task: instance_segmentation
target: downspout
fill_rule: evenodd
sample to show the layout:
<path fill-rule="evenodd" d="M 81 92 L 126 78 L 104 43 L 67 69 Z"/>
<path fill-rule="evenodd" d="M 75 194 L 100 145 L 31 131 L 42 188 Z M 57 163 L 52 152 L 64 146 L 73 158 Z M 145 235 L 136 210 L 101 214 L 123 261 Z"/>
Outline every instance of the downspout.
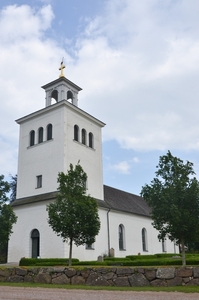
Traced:
<path fill-rule="evenodd" d="M 110 258 L 110 236 L 109 221 L 109 217 L 110 207 L 107 212 L 107 226 L 108 240 L 108 255 Z"/>

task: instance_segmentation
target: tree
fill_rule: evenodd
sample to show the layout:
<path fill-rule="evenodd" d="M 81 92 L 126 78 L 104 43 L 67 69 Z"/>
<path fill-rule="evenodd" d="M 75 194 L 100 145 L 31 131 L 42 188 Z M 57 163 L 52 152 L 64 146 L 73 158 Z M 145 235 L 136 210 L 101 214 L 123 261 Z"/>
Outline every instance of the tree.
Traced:
<path fill-rule="evenodd" d="M 7 196 L 7 192 L 8 194 L 10 190 L 10 186 L 8 182 L 6 181 L 4 181 L 4 176 L 2 175 L 0 175 L 0 249 L 3 249 L 8 241 L 11 233 L 12 233 L 12 227 L 15 222 L 16 224 L 17 218 L 12 208 L 8 203 L 9 198 Z"/>
<path fill-rule="evenodd" d="M 65 174 L 62 172 L 58 174 L 58 184 L 59 182 L 58 193 L 55 202 L 51 203 L 47 205 L 48 217 L 48 223 L 57 234 L 59 236 L 65 241 L 69 242 L 69 266 L 73 265 L 72 264 L 72 249 L 73 241 L 76 246 L 86 244 L 90 245 L 95 242 L 95 237 L 98 233 L 100 228 L 100 223 L 98 213 L 98 208 L 96 200 L 89 195 L 86 195 L 86 188 L 87 174 L 83 170 L 79 163 L 74 168 L 72 164 L 70 164 L 70 168 L 67 174 Z"/>
<path fill-rule="evenodd" d="M 188 161 L 185 163 L 179 158 L 173 156 L 169 150 L 167 154 L 159 158 L 159 165 L 157 166 L 156 177 L 152 180 L 150 185 L 145 185 L 142 189 L 141 194 L 152 209 L 151 214 L 153 221 L 153 225 L 159 232 L 158 236 L 159 240 L 163 240 L 167 237 L 172 241 L 176 241 L 181 246 L 182 258 L 182 264 L 186 266 L 185 249 L 185 244 L 191 242 L 197 242 L 199 235 L 199 183 L 194 176 L 193 163 Z"/>
<path fill-rule="evenodd" d="M 13 176 L 11 176 L 11 180 L 9 184 L 10 186 L 11 193 L 10 194 L 10 202 L 14 202 L 12 201 L 16 200 L 16 196 L 17 184 L 17 175 Z"/>

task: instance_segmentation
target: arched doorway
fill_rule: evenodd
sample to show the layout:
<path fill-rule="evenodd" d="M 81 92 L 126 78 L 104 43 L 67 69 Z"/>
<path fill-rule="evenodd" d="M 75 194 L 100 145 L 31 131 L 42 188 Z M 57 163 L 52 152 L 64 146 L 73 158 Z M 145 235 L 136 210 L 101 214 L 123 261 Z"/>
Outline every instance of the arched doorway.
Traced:
<path fill-rule="evenodd" d="M 38 230 L 36 229 L 34 229 L 31 234 L 32 246 L 32 258 L 38 258 L 36 257 L 40 256 L 40 250 L 39 252 L 40 248 L 39 250 L 40 246 L 40 235 Z"/>

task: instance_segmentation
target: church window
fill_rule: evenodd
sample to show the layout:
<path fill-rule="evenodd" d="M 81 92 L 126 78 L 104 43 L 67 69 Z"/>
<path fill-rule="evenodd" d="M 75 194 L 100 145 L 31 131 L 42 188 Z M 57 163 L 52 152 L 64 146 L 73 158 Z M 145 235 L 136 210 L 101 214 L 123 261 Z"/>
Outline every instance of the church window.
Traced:
<path fill-rule="evenodd" d="M 86 145 L 86 130 L 84 129 L 82 129 L 82 144 Z"/>
<path fill-rule="evenodd" d="M 119 250 L 125 250 L 124 239 L 124 226 L 121 224 L 120 224 L 118 229 L 119 241 Z"/>
<path fill-rule="evenodd" d="M 57 103 L 58 101 L 58 91 L 57 90 L 53 90 L 53 92 L 51 94 L 51 105 Z"/>
<path fill-rule="evenodd" d="M 93 135 L 90 131 L 89 136 L 89 147 L 92 148 L 93 148 Z"/>
<path fill-rule="evenodd" d="M 147 232 L 145 228 L 143 228 L 142 231 L 142 247 L 144 252 L 148 251 L 147 240 Z"/>
<path fill-rule="evenodd" d="M 32 230 L 31 236 L 32 246 L 32 258 L 36 258 L 40 256 L 40 235 L 38 230 L 37 229 L 33 229 L 35 230 Z"/>
<path fill-rule="evenodd" d="M 48 124 L 47 127 L 47 140 L 51 140 L 52 138 L 52 124 Z"/>
<path fill-rule="evenodd" d="M 43 127 L 40 127 L 38 131 L 38 143 L 42 143 L 43 141 Z"/>
<path fill-rule="evenodd" d="M 79 141 L 79 129 L 78 125 L 75 125 L 74 128 L 74 139 L 75 141 Z"/>
<path fill-rule="evenodd" d="M 95 249 L 94 244 L 95 243 L 91 244 L 86 244 L 86 249 L 89 250 L 94 250 Z"/>
<path fill-rule="evenodd" d="M 42 186 L 42 175 L 40 175 L 36 177 L 37 181 L 36 186 L 37 188 L 41 188 Z"/>
<path fill-rule="evenodd" d="M 71 103 L 73 103 L 73 93 L 70 91 L 68 91 L 67 94 L 67 100 Z"/>
<path fill-rule="evenodd" d="M 30 133 L 30 146 L 33 146 L 35 143 L 35 132 L 33 129 Z"/>

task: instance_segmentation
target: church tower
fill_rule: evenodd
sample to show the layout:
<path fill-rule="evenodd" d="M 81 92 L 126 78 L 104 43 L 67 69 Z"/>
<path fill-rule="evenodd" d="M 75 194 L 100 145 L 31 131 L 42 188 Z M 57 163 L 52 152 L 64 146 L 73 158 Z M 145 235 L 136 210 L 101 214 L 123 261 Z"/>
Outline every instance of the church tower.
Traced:
<path fill-rule="evenodd" d="M 87 185 L 88 192 L 92 197 L 103 200 L 103 181 L 102 158 L 102 148 L 101 129 L 105 124 L 82 110 L 78 106 L 78 94 L 81 88 L 66 78 L 63 71 L 65 67 L 62 61 L 60 68 L 60 74 L 59 78 L 41 87 L 45 90 L 46 96 L 45 108 L 32 113 L 15 121 L 20 125 L 18 165 L 17 199 L 44 194 L 56 191 L 58 186 L 57 181 L 58 173 L 61 172 L 67 173 L 71 162 L 74 166 L 79 162 L 88 176 Z"/>

